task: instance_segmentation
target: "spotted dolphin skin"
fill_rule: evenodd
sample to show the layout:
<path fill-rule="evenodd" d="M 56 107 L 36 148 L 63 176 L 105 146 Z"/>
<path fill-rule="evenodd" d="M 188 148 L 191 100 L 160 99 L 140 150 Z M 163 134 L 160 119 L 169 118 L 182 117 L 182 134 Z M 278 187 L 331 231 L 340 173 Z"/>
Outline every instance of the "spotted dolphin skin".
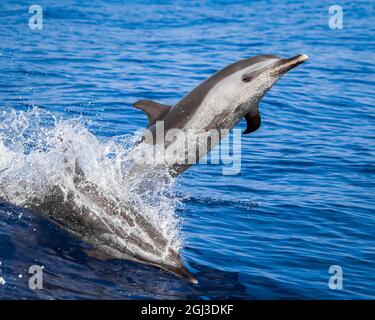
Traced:
<path fill-rule="evenodd" d="M 148 130 L 155 134 L 157 122 L 163 121 L 165 133 L 172 129 L 179 129 L 184 131 L 193 130 L 207 131 L 214 129 L 232 129 L 244 117 L 247 123 L 247 129 L 242 133 L 247 134 L 254 132 L 260 127 L 261 121 L 260 113 L 258 104 L 261 99 L 279 78 L 292 69 L 308 59 L 307 55 L 304 54 L 285 59 L 274 55 L 261 55 L 238 61 L 217 72 L 186 95 L 173 106 L 164 105 L 150 100 L 139 100 L 133 106 L 142 110 L 147 114 L 149 121 Z M 169 165 L 171 174 L 175 176 L 181 173 L 191 166 L 191 163 L 177 164 L 172 161 Z M 207 150 L 208 154 L 215 145 L 211 144 Z M 201 158 L 206 154 L 200 154 Z M 170 143 L 166 148 L 171 147 Z"/>
<path fill-rule="evenodd" d="M 43 199 L 34 199 L 24 204 L 25 207 L 50 218 L 61 227 L 67 229 L 78 238 L 82 239 L 91 245 L 92 249 L 85 251 L 88 256 L 101 260 L 114 259 L 123 259 L 157 267 L 181 277 L 194 284 L 199 283 L 185 268 L 179 254 L 170 244 L 157 227 L 150 222 L 137 210 L 135 205 L 127 203 L 104 191 L 97 185 L 87 180 L 77 158 L 73 169 L 69 167 L 65 174 L 72 178 L 74 188 L 65 193 L 60 185 L 53 185 Z"/>

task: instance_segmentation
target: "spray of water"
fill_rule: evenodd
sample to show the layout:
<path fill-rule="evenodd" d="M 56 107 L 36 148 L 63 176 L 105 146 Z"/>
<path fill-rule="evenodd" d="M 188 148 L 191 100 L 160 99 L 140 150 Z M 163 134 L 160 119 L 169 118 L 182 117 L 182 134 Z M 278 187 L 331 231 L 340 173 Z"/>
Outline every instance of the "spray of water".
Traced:
<path fill-rule="evenodd" d="M 34 108 L 28 111 L 17 111 L 11 108 L 3 108 L 0 112 L 0 199 L 24 207 L 30 207 L 36 203 L 43 203 L 53 188 L 57 187 L 63 192 L 65 199 L 75 199 L 77 205 L 88 207 L 94 216 L 107 224 L 122 229 L 124 234 L 131 234 L 135 237 L 143 239 L 148 237 L 138 229 L 128 230 L 123 229 L 129 228 L 129 224 L 123 223 L 123 217 L 99 209 L 95 203 L 90 204 L 87 196 L 84 204 L 78 200 L 83 198 L 76 195 L 80 193 L 74 180 L 74 166 L 78 162 L 89 184 L 97 186 L 108 199 L 116 199 L 117 203 L 131 203 L 135 211 L 155 227 L 166 241 L 168 247 L 178 252 L 181 245 L 180 227 L 182 223 L 175 213 L 175 208 L 179 204 L 179 200 L 173 192 L 174 180 L 167 171 L 159 168 L 155 170 L 139 170 L 134 176 L 134 164 L 138 162 L 132 150 L 134 146 L 135 139 L 131 136 L 123 136 L 104 139 L 100 139 L 90 132 L 82 119 L 66 120 L 38 108 Z M 117 241 L 122 241 L 118 232 L 111 235 Z M 129 248 L 130 253 L 137 248 Z M 127 177 L 131 170 L 131 178 Z M 151 243 L 153 239 L 147 239 Z"/>

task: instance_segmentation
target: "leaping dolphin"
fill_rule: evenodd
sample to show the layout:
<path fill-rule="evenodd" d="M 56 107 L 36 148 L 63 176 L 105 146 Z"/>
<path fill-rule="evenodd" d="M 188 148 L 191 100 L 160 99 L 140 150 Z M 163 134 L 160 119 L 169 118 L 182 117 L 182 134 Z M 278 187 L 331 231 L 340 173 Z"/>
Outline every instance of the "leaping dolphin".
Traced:
<path fill-rule="evenodd" d="M 244 117 L 247 123 L 247 129 L 242 133 L 247 134 L 254 132 L 260 127 L 261 119 L 259 108 L 259 102 L 276 81 L 290 70 L 307 60 L 308 56 L 304 54 L 285 59 L 274 55 L 261 55 L 238 61 L 228 66 L 214 74 L 186 95 L 173 106 L 164 105 L 150 100 L 138 100 L 133 107 L 143 110 L 147 115 L 149 120 L 148 129 L 155 136 L 156 124 L 162 120 L 165 132 L 175 129 L 179 129 L 183 131 L 193 130 L 204 132 L 214 129 L 232 129 Z M 176 160 L 167 159 L 171 175 L 177 176 L 193 164 L 187 162 L 182 164 Z M 211 143 L 206 149 L 208 154 L 215 145 Z M 172 143 L 164 145 L 167 148 L 175 147 Z M 206 153 L 200 153 L 197 157 L 203 157 Z M 188 145 L 185 152 L 189 151 Z M 220 139 L 225 137 L 221 134 Z"/>

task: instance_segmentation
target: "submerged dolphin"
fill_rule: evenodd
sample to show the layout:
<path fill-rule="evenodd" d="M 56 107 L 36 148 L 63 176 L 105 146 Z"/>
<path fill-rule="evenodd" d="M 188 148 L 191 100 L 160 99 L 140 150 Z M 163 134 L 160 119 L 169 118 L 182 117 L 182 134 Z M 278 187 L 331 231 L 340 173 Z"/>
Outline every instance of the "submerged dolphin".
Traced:
<path fill-rule="evenodd" d="M 155 266 L 187 279 L 190 283 L 199 283 L 185 268 L 178 253 L 171 246 L 158 229 L 135 209 L 136 205 L 122 201 L 113 195 L 109 194 L 93 183 L 87 180 L 77 158 L 73 168 L 68 168 L 66 175 L 71 177 L 74 187 L 67 190 L 58 185 L 53 185 L 43 199 L 33 199 L 25 205 L 28 209 L 44 214 L 61 226 L 69 231 L 79 238 L 91 244 L 95 249 L 85 251 L 88 255 L 97 259 L 104 260 L 116 258 L 130 260 L 149 265 Z"/>
<path fill-rule="evenodd" d="M 207 132 L 213 129 L 232 129 L 244 117 L 247 123 L 247 129 L 242 133 L 247 134 L 254 132 L 260 127 L 261 121 L 260 113 L 258 104 L 261 99 L 279 78 L 292 69 L 308 59 L 307 55 L 303 54 L 286 59 L 281 58 L 275 55 L 261 55 L 238 61 L 217 72 L 194 89 L 173 106 L 164 105 L 150 100 L 140 100 L 135 103 L 134 107 L 142 110 L 147 114 L 149 121 L 148 129 L 155 137 L 158 123 L 162 120 L 164 127 L 164 132 L 175 129 L 179 129 L 183 131 L 194 130 L 200 132 Z M 174 177 L 186 170 L 193 163 L 182 163 L 176 159 L 168 159 L 167 163 L 170 172 Z M 203 151 L 198 153 L 197 158 L 202 157 L 216 146 L 211 142 Z M 165 148 L 176 148 L 173 143 L 165 144 Z M 191 148 L 197 148 L 197 146 L 186 146 L 186 152 Z M 220 135 L 220 139 L 224 139 L 224 135 Z M 159 143 L 155 139 L 153 143 Z"/>

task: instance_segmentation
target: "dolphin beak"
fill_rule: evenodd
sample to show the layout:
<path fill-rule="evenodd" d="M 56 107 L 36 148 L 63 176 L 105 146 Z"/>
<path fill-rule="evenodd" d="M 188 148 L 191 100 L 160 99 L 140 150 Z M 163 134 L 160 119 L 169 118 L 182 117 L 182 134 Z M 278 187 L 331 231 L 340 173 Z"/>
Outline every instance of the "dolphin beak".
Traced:
<path fill-rule="evenodd" d="M 198 280 L 189 273 L 182 264 L 180 266 L 176 268 L 170 267 L 163 268 L 166 270 L 176 275 L 185 279 L 189 282 L 193 284 L 198 284 Z"/>
<path fill-rule="evenodd" d="M 162 264 L 160 265 L 155 265 L 176 275 L 185 279 L 189 282 L 193 284 L 198 284 L 198 280 L 192 276 L 184 266 L 182 261 L 178 253 L 177 253 L 173 250 L 170 251 L 170 256 L 169 256 L 172 261 L 174 261 L 174 266 Z"/>
<path fill-rule="evenodd" d="M 191 275 L 184 267 L 182 267 L 175 273 L 182 277 L 186 279 L 188 281 L 193 284 L 198 284 L 198 280 Z"/>
<path fill-rule="evenodd" d="M 290 58 L 284 59 L 282 59 L 278 62 L 276 64 L 272 70 L 270 74 L 280 76 L 282 75 L 299 65 L 308 60 L 308 56 L 306 54 L 302 54 Z"/>

